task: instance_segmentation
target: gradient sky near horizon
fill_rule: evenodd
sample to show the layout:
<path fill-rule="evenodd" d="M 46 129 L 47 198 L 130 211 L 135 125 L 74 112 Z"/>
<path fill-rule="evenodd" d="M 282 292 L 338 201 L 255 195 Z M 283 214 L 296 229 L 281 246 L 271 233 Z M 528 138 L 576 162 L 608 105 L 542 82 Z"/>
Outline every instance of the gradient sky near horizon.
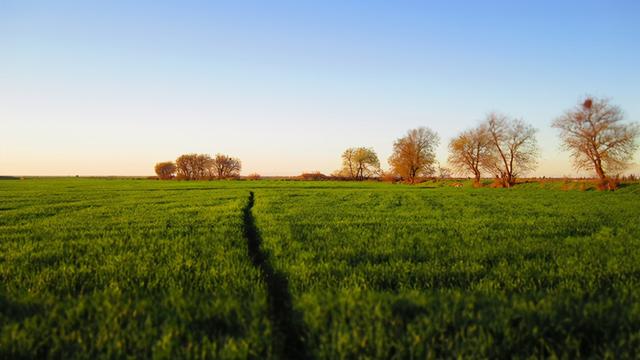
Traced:
<path fill-rule="evenodd" d="M 640 121 L 640 1 L 351 1 L 347 0 L 233 1 L 62 1 L 0 0 L 0 175 L 152 175 L 155 162 L 174 159 L 185 152 L 224 153 L 242 158 L 244 174 L 296 175 L 304 171 L 331 172 L 339 167 L 341 151 L 350 146 L 373 146 L 386 169 L 393 141 L 411 128 L 425 125 L 440 133 L 439 161 L 446 162 L 448 141 L 460 131 L 477 124 L 491 110 L 522 118 L 539 129 L 538 141 L 542 151 L 537 176 L 575 176 L 567 153 L 560 150 L 557 133 L 549 124 L 586 94 L 608 97 L 624 109 L 628 121 Z M 631 172 L 640 173 L 638 154 Z"/>

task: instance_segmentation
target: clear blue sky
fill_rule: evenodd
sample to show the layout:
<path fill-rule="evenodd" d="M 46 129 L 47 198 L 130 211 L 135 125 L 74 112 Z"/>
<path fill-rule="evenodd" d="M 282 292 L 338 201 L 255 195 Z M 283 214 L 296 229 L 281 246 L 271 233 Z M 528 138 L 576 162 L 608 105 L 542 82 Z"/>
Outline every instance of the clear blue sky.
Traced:
<path fill-rule="evenodd" d="M 330 172 L 339 167 L 341 151 L 350 146 L 374 147 L 385 166 L 394 140 L 412 127 L 429 126 L 443 138 L 437 157 L 445 162 L 447 141 L 459 131 L 476 124 L 489 111 L 496 110 L 521 118 L 537 127 L 542 156 L 537 174 L 551 176 L 574 175 L 566 153 L 560 151 L 556 131 L 550 128 L 551 121 L 585 94 L 610 97 L 625 110 L 628 120 L 640 121 L 640 1 L 513 1 L 241 1 L 50 1 L 0 0 L 0 174 L 29 175 L 152 175 L 154 163 L 188 152 L 225 153 L 242 158 L 245 174 L 292 175 L 315 170 Z"/>

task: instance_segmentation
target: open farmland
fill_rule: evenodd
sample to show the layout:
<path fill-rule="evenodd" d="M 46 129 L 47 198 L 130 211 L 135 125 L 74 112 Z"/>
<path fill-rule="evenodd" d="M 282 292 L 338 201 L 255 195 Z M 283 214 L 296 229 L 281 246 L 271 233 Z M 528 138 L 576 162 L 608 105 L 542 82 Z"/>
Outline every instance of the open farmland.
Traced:
<path fill-rule="evenodd" d="M 364 182 L 217 181 L 197 182 L 122 180 L 55 179 L 0 182 L 0 358 L 47 356 L 67 358 L 123 357 L 188 358 L 373 358 L 581 356 L 628 358 L 637 356 L 640 340 L 640 188 L 632 183 L 615 192 L 561 191 L 558 183 L 519 185 L 512 189 L 456 188 L 430 183 L 411 186 Z"/>
<path fill-rule="evenodd" d="M 246 192 L 232 189 L 217 190 L 188 183 L 169 184 L 157 182 L 88 180 L 62 180 L 4 181 L 0 185 L 0 358 L 39 357 L 70 358 L 148 358 L 198 358 L 206 354 L 210 357 L 256 357 L 270 354 L 271 348 L 265 289 L 247 255 L 241 214 L 246 202 Z"/>
<path fill-rule="evenodd" d="M 463 356 L 489 358 L 512 356 L 596 356 L 633 357 L 640 345 L 640 214 L 638 187 L 628 187 L 616 193 L 544 190 L 530 184 L 511 190 L 395 187 L 366 185 L 349 187 L 333 186 L 311 189 L 257 191 L 255 211 L 265 248 L 271 253 L 276 268 L 288 274 L 296 310 L 303 316 L 308 333 L 308 346 L 318 358 L 338 358 L 362 356 L 373 358 L 411 358 Z"/>

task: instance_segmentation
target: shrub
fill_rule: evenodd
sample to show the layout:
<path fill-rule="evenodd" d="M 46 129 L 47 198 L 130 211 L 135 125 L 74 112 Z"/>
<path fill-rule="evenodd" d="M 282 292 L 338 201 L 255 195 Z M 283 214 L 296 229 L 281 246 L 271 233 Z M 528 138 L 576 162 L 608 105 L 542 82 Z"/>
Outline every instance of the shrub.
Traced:
<path fill-rule="evenodd" d="M 390 172 L 385 172 L 383 173 L 382 173 L 379 179 L 384 182 L 391 183 L 396 183 L 402 179 L 398 176 Z"/>
<path fill-rule="evenodd" d="M 327 175 L 323 174 L 320 172 L 312 172 L 308 173 L 303 173 L 297 177 L 301 180 L 312 181 L 327 180 L 329 177 Z"/>
<path fill-rule="evenodd" d="M 612 178 L 609 177 L 598 181 L 597 185 L 597 189 L 601 191 L 613 191 L 619 188 L 620 184 L 620 180 L 618 177 Z"/>
<path fill-rule="evenodd" d="M 506 187 L 502 179 L 498 177 L 497 176 L 489 186 L 491 188 L 501 188 Z"/>

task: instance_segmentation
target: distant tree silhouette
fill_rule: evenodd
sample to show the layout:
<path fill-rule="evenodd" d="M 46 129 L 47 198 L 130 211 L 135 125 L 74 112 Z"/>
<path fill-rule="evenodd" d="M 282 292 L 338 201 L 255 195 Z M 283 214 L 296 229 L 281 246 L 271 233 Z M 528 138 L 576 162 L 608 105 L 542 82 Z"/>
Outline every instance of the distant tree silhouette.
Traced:
<path fill-rule="evenodd" d="M 537 142 L 535 137 L 536 129 L 519 119 L 511 119 L 504 115 L 496 113 L 490 113 L 483 125 L 489 134 L 490 141 L 494 155 L 483 167 L 495 174 L 500 181 L 502 186 L 507 187 L 513 186 L 518 176 L 536 169 L 538 152 Z"/>
<path fill-rule="evenodd" d="M 628 167 L 629 163 L 638 147 L 637 139 L 640 134 L 640 128 L 637 123 L 623 124 L 624 116 L 623 111 L 617 106 L 610 104 L 609 99 L 601 99 L 587 96 L 574 108 L 567 111 L 553 122 L 552 126 L 560 130 L 560 136 L 564 149 L 570 151 L 574 167 L 578 170 L 593 170 L 601 181 L 605 181 L 609 173 L 621 171 Z"/>
<path fill-rule="evenodd" d="M 439 136 L 431 129 L 424 127 L 409 130 L 405 136 L 396 140 L 393 146 L 393 152 L 388 161 L 391 166 L 393 172 L 401 177 L 405 180 L 413 184 L 419 176 L 432 176 L 435 172 L 435 166 L 436 162 L 435 155 L 435 150 L 439 143 Z"/>
<path fill-rule="evenodd" d="M 211 165 L 212 171 L 212 175 L 219 179 L 224 179 L 236 177 L 240 176 L 241 167 L 241 163 L 239 159 L 235 158 L 225 155 L 221 154 L 217 154 L 212 160 Z"/>
<path fill-rule="evenodd" d="M 173 177 L 176 172 L 177 168 L 174 162 L 160 162 L 155 165 L 155 172 L 157 175 L 159 179 L 163 179 L 164 180 L 173 178 Z"/>
<path fill-rule="evenodd" d="M 338 176 L 358 180 L 363 180 L 380 174 L 380 162 L 374 150 L 370 148 L 362 147 L 348 148 L 342 155 L 343 164 L 342 169 L 335 174 Z"/>

